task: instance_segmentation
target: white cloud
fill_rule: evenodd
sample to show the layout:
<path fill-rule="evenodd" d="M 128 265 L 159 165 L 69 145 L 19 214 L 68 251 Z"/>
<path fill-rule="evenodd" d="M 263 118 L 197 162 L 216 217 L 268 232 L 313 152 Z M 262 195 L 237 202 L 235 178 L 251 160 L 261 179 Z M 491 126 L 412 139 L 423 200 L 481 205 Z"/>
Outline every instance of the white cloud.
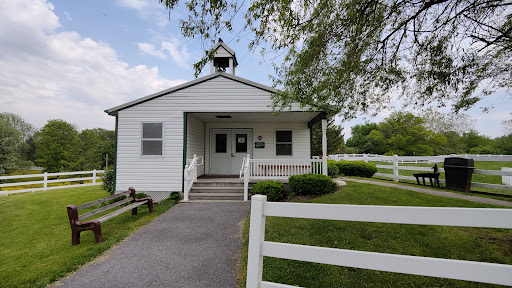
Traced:
<path fill-rule="evenodd" d="M 190 66 L 189 62 L 190 60 L 190 55 L 187 50 L 187 49 L 184 45 L 180 45 L 177 39 L 173 39 L 170 41 L 162 41 L 161 46 L 162 46 L 162 50 L 167 51 L 175 63 L 179 66 L 183 68 L 189 68 Z"/>
<path fill-rule="evenodd" d="M 71 17 L 70 13 L 69 13 L 66 11 L 64 11 L 64 13 L 68 21 L 72 21 L 72 17 Z"/>
<path fill-rule="evenodd" d="M 190 62 L 191 56 L 187 49 L 185 45 L 180 44 L 178 38 L 173 38 L 169 41 L 161 41 L 160 48 L 161 49 L 157 49 L 153 44 L 145 43 L 139 43 L 137 44 L 139 48 L 143 53 L 158 57 L 162 59 L 166 59 L 168 54 L 173 62 L 180 67 L 188 70 L 191 66 Z"/>
<path fill-rule="evenodd" d="M 152 93 L 186 82 L 185 80 L 169 80 L 161 78 L 157 67 L 149 67 L 142 65 L 132 67 L 117 58 L 117 52 L 107 44 L 83 37 L 75 32 L 69 31 L 56 33 L 56 29 L 61 26 L 58 18 L 53 12 L 53 5 L 43 0 L 29 0 L 25 1 L 1 1 L 0 9 L 0 112 L 12 112 L 20 114 L 27 121 L 39 127 L 43 126 L 48 119 L 62 119 L 75 124 L 82 129 L 100 127 L 113 129 L 113 118 L 105 114 L 103 110 Z"/>
<path fill-rule="evenodd" d="M 150 55 L 160 57 L 158 58 L 164 59 L 168 57 L 161 51 L 156 49 L 154 45 L 147 43 L 138 43 L 139 51 L 140 49 L 143 53 L 144 54 L 148 54 Z"/>

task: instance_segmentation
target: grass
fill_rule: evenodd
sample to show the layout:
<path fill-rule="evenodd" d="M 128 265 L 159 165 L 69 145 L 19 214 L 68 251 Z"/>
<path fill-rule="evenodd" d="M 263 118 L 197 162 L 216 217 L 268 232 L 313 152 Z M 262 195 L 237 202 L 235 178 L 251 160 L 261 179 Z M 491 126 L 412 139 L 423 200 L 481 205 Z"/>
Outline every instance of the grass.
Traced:
<path fill-rule="evenodd" d="M 436 226 L 374 223 L 287 218 L 267 217 L 265 240 L 270 241 L 336 248 L 451 259 L 457 259 L 486 262 L 512 264 L 512 231 L 504 229 L 494 229 Z M 463 281 L 343 267 L 264 257 L 263 280 L 304 287 L 496 287 L 493 285 Z M 333 193 L 306 202 L 315 203 L 375 205 L 456 207 L 497 207 L 458 199 L 447 198 L 387 187 L 350 182 L 347 186 Z M 246 221 L 243 234 L 240 287 L 245 287 L 249 223 Z"/>
<path fill-rule="evenodd" d="M 0 218 L 3 222 L 0 226 L 0 271 L 1 287 L 43 287 L 67 275 L 100 255 L 116 244 L 172 207 L 172 203 L 155 204 L 153 213 L 148 212 L 147 206 L 140 207 L 137 215 L 133 217 L 129 211 L 102 224 L 102 231 L 105 242 L 97 244 L 91 231 L 81 232 L 81 245 L 71 246 L 71 231 L 67 215 L 66 206 L 70 204 L 77 205 L 108 196 L 106 192 L 97 187 L 79 187 L 27 194 L 14 195 L 6 197 L 0 197 Z"/>
<path fill-rule="evenodd" d="M 501 170 L 502 167 L 512 167 L 512 162 L 493 162 L 475 161 L 475 169 L 490 170 Z M 494 175 L 490 175 L 472 174 L 472 182 L 495 184 L 502 184 L 502 176 Z M 472 190 L 482 192 L 487 192 L 497 194 L 508 195 L 512 195 L 512 191 L 482 188 L 476 187 L 472 187 Z M 414 173 L 420 173 L 420 171 L 403 170 L 399 170 L 399 174 L 403 176 L 410 176 L 412 177 Z M 399 164 L 399 166 L 433 167 L 435 164 Z M 392 169 L 377 168 L 378 173 L 394 174 Z M 381 162 L 371 162 L 378 165 L 392 165 L 391 163 Z M 439 179 L 445 179 L 445 173 L 443 172 L 439 174 Z M 416 183 L 416 181 L 401 180 L 399 182 Z M 442 163 L 438 163 L 438 167 L 442 168 Z"/>
<path fill-rule="evenodd" d="M 371 178 L 367 178 L 354 176 L 343 176 L 348 179 L 352 178 L 356 179 L 376 181 L 380 182 L 397 184 L 407 186 L 427 189 L 459 194 L 480 197 L 512 202 L 512 198 L 506 194 L 493 194 L 498 190 L 492 190 L 492 194 L 477 193 L 480 192 L 489 192 L 487 191 L 481 191 L 485 189 L 478 188 L 478 191 L 469 193 L 450 190 L 443 188 L 438 188 L 435 186 L 430 186 L 430 182 L 426 178 L 426 185 L 418 185 L 416 181 L 403 180 L 401 179 L 399 183 L 393 182 L 393 178 L 379 177 L 375 176 Z M 490 188 L 486 190 L 491 190 Z M 440 185 L 443 187 L 443 184 Z M 471 190 L 475 191 L 474 189 Z"/>

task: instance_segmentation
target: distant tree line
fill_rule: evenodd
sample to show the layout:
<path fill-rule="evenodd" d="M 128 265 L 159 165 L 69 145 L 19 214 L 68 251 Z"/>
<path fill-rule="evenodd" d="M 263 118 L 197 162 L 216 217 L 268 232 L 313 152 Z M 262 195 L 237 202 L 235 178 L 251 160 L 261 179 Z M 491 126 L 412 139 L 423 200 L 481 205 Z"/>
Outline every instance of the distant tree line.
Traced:
<path fill-rule="evenodd" d="M 100 128 L 86 129 L 79 132 L 76 126 L 63 120 L 49 120 L 45 126 L 38 130 L 32 125 L 28 123 L 18 115 L 13 113 L 0 113 L 0 175 L 20 169 L 26 169 L 34 165 L 43 167 L 46 172 L 74 171 L 100 169 L 106 166 L 106 154 L 112 164 L 114 159 L 115 131 Z"/>
<path fill-rule="evenodd" d="M 422 156 L 456 154 L 503 154 L 512 155 L 512 133 L 495 139 L 480 134 L 473 129 L 474 121 L 466 114 L 446 114 L 433 110 L 429 110 L 417 115 L 407 112 L 395 112 L 381 122 L 360 124 L 352 127 L 352 136 L 347 140 L 343 149 L 343 153 L 370 153 L 386 155 L 413 155 Z"/>

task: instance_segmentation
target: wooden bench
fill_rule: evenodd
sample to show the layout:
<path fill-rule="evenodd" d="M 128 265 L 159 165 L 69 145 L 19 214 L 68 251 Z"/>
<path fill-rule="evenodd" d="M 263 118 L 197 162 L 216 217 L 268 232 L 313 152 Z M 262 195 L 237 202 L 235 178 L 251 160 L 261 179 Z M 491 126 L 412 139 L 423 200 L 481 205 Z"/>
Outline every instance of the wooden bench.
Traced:
<path fill-rule="evenodd" d="M 77 206 L 72 205 L 68 205 L 67 209 L 72 235 L 72 245 L 76 245 L 80 243 L 80 232 L 87 230 L 92 230 L 94 234 L 96 242 L 99 243 L 104 242 L 101 232 L 101 223 L 130 210 L 132 211 L 132 215 L 137 215 L 137 207 L 146 204 L 149 208 L 149 212 L 153 214 L 153 202 L 151 198 L 136 199 L 136 192 L 134 188 L 130 187 L 127 191 L 109 196 L 104 198 Z M 86 213 L 79 215 L 78 211 L 106 202 L 110 200 L 122 197 L 123 196 L 128 196 L 128 197 Z M 129 203 L 130 204 L 114 211 L 110 213 L 89 221 L 81 222 L 82 220 L 122 205 Z"/>
<path fill-rule="evenodd" d="M 420 178 L 422 178 L 423 182 L 423 185 L 425 185 L 425 178 L 429 178 L 429 179 L 431 186 L 434 186 L 434 183 L 432 182 L 436 182 L 438 187 L 440 188 L 439 180 L 438 178 L 440 174 L 441 173 L 416 173 L 412 175 L 416 178 L 418 185 L 421 185 L 419 179 Z"/>

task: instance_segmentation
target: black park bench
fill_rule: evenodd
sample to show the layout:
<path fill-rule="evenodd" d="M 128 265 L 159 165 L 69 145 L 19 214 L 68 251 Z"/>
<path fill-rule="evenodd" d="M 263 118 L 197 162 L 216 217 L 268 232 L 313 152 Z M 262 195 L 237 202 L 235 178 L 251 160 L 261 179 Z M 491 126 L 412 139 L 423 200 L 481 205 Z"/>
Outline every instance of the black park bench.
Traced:
<path fill-rule="evenodd" d="M 92 230 L 94 234 L 96 242 L 99 243 L 104 242 L 101 232 L 101 223 L 130 210 L 132 211 L 132 215 L 137 215 L 137 207 L 145 204 L 149 207 L 149 212 L 153 214 L 153 202 L 151 198 L 136 199 L 136 192 L 134 188 L 130 187 L 127 191 L 113 195 L 87 203 L 78 206 L 70 205 L 67 206 L 67 210 L 72 234 L 72 245 L 76 245 L 80 243 L 80 232 L 87 230 Z M 79 215 L 78 211 L 118 198 L 123 196 L 128 196 L 128 197 L 107 205 L 83 214 Z M 130 203 L 130 204 L 114 211 L 110 213 L 89 221 L 81 222 L 82 220 L 122 205 Z"/>

